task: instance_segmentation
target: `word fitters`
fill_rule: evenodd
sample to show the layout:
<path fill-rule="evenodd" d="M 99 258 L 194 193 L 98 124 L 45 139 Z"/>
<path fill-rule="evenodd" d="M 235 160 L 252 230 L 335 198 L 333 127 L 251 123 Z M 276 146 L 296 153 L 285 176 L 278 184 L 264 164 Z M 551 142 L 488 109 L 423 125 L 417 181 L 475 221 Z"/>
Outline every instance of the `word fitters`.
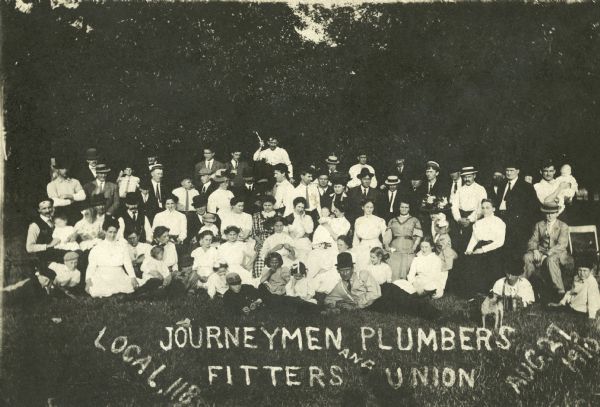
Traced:
<path fill-rule="evenodd" d="M 323 388 L 328 384 L 332 386 L 339 386 L 343 384 L 342 376 L 341 376 L 343 369 L 339 366 L 333 365 L 326 369 L 316 366 L 303 367 L 297 366 L 253 366 L 249 365 L 231 366 L 211 366 L 207 367 L 209 385 L 220 384 L 225 383 L 229 385 L 233 385 L 238 382 L 245 383 L 246 386 L 251 386 L 255 381 L 259 381 L 270 378 L 271 386 L 276 386 L 283 385 L 291 387 L 304 385 L 308 384 L 311 388 L 318 386 Z M 307 378 L 308 382 L 307 381 L 302 378 Z"/>
<path fill-rule="evenodd" d="M 546 328 L 546 335 L 539 338 L 536 342 L 537 349 L 528 348 L 524 353 L 524 359 L 511 375 L 506 378 L 505 383 L 511 387 L 516 394 L 521 394 L 523 388 L 531 383 L 542 373 L 556 363 L 563 364 L 571 373 L 581 373 L 581 368 L 600 355 L 600 343 L 595 339 L 587 337 L 583 338 L 576 332 L 567 333 L 553 323 Z"/>
<path fill-rule="evenodd" d="M 160 340 L 159 345 L 163 351 L 190 347 L 196 349 L 223 349 L 240 348 L 251 349 L 266 348 L 270 350 L 291 349 L 316 351 L 334 349 L 339 351 L 343 349 L 343 334 L 340 326 L 334 329 L 313 327 L 294 328 L 278 327 L 274 328 L 256 327 L 229 327 L 209 326 L 203 327 L 177 326 L 165 327 L 166 337 Z M 381 328 L 367 327 L 360 327 L 360 335 L 363 351 L 376 347 L 380 350 L 420 351 L 450 351 L 458 349 L 465 351 L 490 351 L 494 349 L 508 350 L 512 346 L 509 337 L 515 330 L 508 326 L 501 326 L 496 336 L 492 330 L 478 327 L 438 328 L 433 329 L 396 327 L 394 331 L 385 331 Z"/>
<path fill-rule="evenodd" d="M 201 396 L 199 387 L 185 381 L 181 377 L 172 382 L 166 381 L 164 376 L 166 365 L 162 364 L 154 369 L 148 369 L 153 363 L 153 359 L 151 355 L 143 356 L 141 347 L 135 344 L 130 343 L 127 336 L 117 336 L 111 343 L 103 341 L 107 328 L 105 326 L 98 334 L 94 342 L 94 346 L 105 353 L 109 348 L 111 353 L 118 355 L 120 354 L 123 362 L 136 369 L 139 375 L 146 373 L 151 372 L 147 378 L 146 384 L 159 395 L 179 403 L 188 404 L 193 402 L 197 405 L 207 405 Z"/>

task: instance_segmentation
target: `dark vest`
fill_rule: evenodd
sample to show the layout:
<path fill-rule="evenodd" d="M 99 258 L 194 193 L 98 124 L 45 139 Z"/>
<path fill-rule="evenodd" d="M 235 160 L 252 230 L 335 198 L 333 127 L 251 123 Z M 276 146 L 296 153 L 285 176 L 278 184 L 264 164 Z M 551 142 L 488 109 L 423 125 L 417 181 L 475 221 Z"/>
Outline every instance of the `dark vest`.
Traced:
<path fill-rule="evenodd" d="M 125 230 L 135 230 L 139 237 L 139 242 L 146 242 L 145 229 L 145 215 L 139 212 L 138 211 L 136 222 L 132 219 L 127 211 L 124 211 L 121 217 L 124 220 Z"/>
<path fill-rule="evenodd" d="M 52 235 L 54 228 L 50 226 L 43 220 L 38 216 L 32 221 L 39 227 L 40 231 L 36 243 L 39 244 L 48 244 L 52 242 Z"/>

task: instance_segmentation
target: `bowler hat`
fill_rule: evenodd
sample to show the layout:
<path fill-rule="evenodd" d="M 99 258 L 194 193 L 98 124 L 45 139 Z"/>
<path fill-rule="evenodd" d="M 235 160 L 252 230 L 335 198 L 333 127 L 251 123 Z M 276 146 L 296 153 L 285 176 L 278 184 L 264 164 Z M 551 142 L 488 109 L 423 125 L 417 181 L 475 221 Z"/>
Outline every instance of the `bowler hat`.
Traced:
<path fill-rule="evenodd" d="M 352 256 L 352 254 L 348 252 L 342 252 L 337 255 L 337 262 L 336 267 L 339 269 L 345 268 L 349 268 L 353 267 L 354 262 Z"/>
<path fill-rule="evenodd" d="M 128 205 L 138 205 L 139 203 L 138 195 L 134 192 L 128 192 L 125 197 L 125 204 Z"/>
<path fill-rule="evenodd" d="M 226 274 L 226 283 L 229 285 L 240 285 L 242 282 L 241 278 L 239 274 L 235 272 L 231 272 Z"/>
<path fill-rule="evenodd" d="M 192 206 L 195 208 L 203 207 L 207 206 L 207 197 L 203 195 L 197 195 L 193 197 L 192 202 Z"/>
<path fill-rule="evenodd" d="M 478 172 L 473 166 L 468 166 L 466 167 L 462 167 L 460 174 L 461 176 L 475 174 Z"/>
<path fill-rule="evenodd" d="M 357 174 L 356 178 L 361 179 L 367 177 L 367 176 L 372 178 L 374 175 L 368 168 L 364 167 L 363 167 L 359 174 Z"/>
<path fill-rule="evenodd" d="M 85 156 L 86 160 L 97 160 L 99 159 L 99 155 L 96 148 L 88 148 L 86 151 Z"/>
<path fill-rule="evenodd" d="M 346 174 L 340 173 L 334 173 L 331 177 L 331 181 L 332 185 L 346 185 L 348 181 L 348 177 Z"/>

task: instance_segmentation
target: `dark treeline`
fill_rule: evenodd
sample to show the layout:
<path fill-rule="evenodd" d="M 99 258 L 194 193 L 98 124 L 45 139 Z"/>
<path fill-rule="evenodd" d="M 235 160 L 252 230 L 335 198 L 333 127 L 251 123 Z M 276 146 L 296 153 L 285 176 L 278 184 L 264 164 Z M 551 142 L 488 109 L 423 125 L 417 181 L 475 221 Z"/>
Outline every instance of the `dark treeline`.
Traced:
<path fill-rule="evenodd" d="M 156 4 L 126 3 L 83 4 L 73 10 L 37 4 L 30 15 L 15 11 L 12 3 L 3 2 L 2 13 L 6 122 L 9 149 L 7 199 L 26 199 L 45 190 L 50 156 L 81 157 L 86 147 L 98 146 L 114 168 L 133 159 L 143 159 L 144 147 L 156 148 L 170 172 L 179 176 L 190 172 L 206 144 L 214 144 L 222 159 L 234 145 L 251 154 L 258 143 L 251 130 L 258 130 L 263 137 L 276 134 L 295 162 L 320 162 L 331 150 L 338 153 L 346 165 L 352 164 L 359 147 L 370 153 L 377 170 L 384 171 L 398 155 L 408 158 L 408 166 L 422 170 L 423 161 L 434 158 L 446 169 L 452 163 L 477 165 L 487 174 L 510 156 L 519 156 L 532 174 L 543 156 L 568 157 L 581 184 L 593 190 L 599 182 L 596 160 L 600 122 L 600 8 L 592 4 L 578 5 L 465 4 L 455 5 L 380 5 L 367 7 L 363 18 L 356 18 L 354 9 L 320 10 L 321 17 L 332 19 L 327 31 L 337 47 L 303 41 L 293 27 L 303 25 L 286 4 Z M 69 25 L 79 17 L 83 30 Z"/>

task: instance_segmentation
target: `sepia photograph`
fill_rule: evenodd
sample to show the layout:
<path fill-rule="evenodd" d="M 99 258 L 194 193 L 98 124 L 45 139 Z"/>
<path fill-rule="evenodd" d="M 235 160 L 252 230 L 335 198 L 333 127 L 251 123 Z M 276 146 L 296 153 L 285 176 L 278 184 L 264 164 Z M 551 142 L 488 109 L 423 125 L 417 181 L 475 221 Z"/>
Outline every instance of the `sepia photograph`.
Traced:
<path fill-rule="evenodd" d="M 598 287 L 600 202 L 600 7 L 595 1 L 331 1 L 5 0 L 0 3 L 0 167 L 2 286 L 0 293 L 0 406 L 28 407 L 141 406 L 600 406 L 600 291 Z"/>

